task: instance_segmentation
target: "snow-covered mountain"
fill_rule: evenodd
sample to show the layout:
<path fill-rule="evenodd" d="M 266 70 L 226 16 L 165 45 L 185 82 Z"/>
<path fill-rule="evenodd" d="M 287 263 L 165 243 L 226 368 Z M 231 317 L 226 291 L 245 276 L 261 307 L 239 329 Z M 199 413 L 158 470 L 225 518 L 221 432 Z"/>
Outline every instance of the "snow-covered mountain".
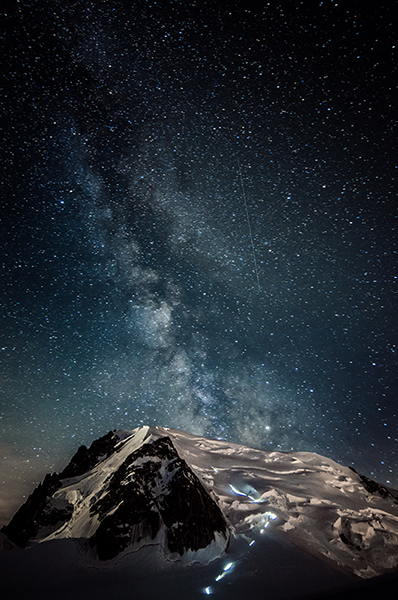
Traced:
<path fill-rule="evenodd" d="M 63 538 L 71 538 L 88 541 L 87 548 L 91 548 L 99 560 L 112 560 L 124 551 L 136 550 L 149 543 L 161 546 L 168 558 L 178 556 L 182 559 L 198 559 L 205 554 L 207 560 L 219 555 L 226 549 L 230 535 L 230 530 L 218 504 L 185 461 L 179 455 L 170 437 L 164 430 L 143 427 L 131 432 L 112 432 L 94 442 L 90 448 L 81 447 L 61 474 L 48 475 L 42 484 L 37 488 L 3 531 L 13 542 L 23 547 L 29 544 Z"/>
<path fill-rule="evenodd" d="M 160 561 L 207 565 L 222 556 L 224 563 L 214 582 L 227 579 L 237 565 L 258 554 L 264 539 L 293 548 L 299 548 L 302 556 L 321 561 L 340 572 L 366 579 L 375 577 L 398 568 L 398 502 L 386 488 L 327 458 L 307 452 L 267 452 L 223 441 L 207 439 L 167 428 L 141 427 L 131 431 L 114 431 L 95 441 L 89 448 L 81 447 L 61 474 L 48 475 L 2 531 L 18 547 L 30 547 L 63 540 L 73 540 L 84 563 L 92 568 L 100 564 L 107 568 L 129 557 L 147 556 L 148 549 L 154 549 Z M 204 594 L 213 593 L 212 586 L 204 586 Z"/>

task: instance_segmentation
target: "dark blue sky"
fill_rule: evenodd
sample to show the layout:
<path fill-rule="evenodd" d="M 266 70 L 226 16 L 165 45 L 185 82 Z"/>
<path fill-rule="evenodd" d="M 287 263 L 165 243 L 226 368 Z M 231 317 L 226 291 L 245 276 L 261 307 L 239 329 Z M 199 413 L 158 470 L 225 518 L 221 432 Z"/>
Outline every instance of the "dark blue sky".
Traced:
<path fill-rule="evenodd" d="M 396 287 L 397 283 L 395 153 L 393 8 L 388 2 L 365 7 L 362 2 L 271 2 L 256 10 L 250 2 L 22 2 L 7 2 L 2 15 L 3 54 L 6 58 L 3 128 L 1 295 L 1 443 L 6 489 L 0 515 L 4 520 L 26 491 L 49 470 L 62 468 L 77 446 L 116 428 L 155 423 L 268 449 L 316 451 L 397 487 Z"/>

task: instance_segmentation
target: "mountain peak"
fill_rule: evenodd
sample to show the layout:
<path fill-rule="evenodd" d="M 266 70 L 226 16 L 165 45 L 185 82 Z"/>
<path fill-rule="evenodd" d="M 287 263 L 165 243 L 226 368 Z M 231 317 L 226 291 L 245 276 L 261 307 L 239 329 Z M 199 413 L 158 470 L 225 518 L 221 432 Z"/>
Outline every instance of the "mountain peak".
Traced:
<path fill-rule="evenodd" d="M 144 540 L 153 540 L 160 535 L 164 538 L 162 542 L 169 553 L 177 553 L 181 556 L 188 551 L 197 551 L 206 547 L 215 540 L 216 534 L 224 537 L 226 543 L 229 537 L 227 524 L 218 506 L 183 459 L 181 459 L 169 437 L 158 437 L 157 439 L 145 442 L 142 446 L 127 456 L 118 469 L 114 471 L 107 484 L 106 493 L 93 503 L 89 513 L 97 516 L 100 525 L 90 540 L 90 545 L 95 548 L 100 559 L 105 560 L 113 558 L 130 545 L 140 544 Z"/>
<path fill-rule="evenodd" d="M 218 553 L 227 547 L 230 535 L 226 521 L 216 501 L 185 461 L 179 455 L 170 437 L 161 429 L 144 426 L 131 431 L 112 431 L 93 442 L 89 448 L 81 446 L 61 473 L 47 476 L 3 530 L 10 540 L 23 547 L 32 543 L 66 537 L 85 538 L 100 560 L 110 560 L 129 548 L 135 550 L 150 542 L 160 544 L 168 555 L 197 552 L 214 543 Z"/>

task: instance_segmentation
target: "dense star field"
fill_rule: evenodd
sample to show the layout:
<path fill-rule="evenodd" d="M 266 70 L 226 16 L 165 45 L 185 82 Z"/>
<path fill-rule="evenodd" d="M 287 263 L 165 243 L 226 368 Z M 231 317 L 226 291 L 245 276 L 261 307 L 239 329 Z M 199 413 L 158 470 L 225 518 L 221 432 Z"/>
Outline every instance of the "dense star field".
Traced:
<path fill-rule="evenodd" d="M 1 392 L 0 450 L 2 458 L 0 519 L 4 522 L 46 472 L 63 467 L 77 447 L 112 429 L 158 424 L 265 449 L 316 451 L 383 482 L 398 486 L 397 465 L 398 420 L 396 364 L 397 207 L 394 174 L 394 7 L 392 3 L 334 2 L 265 2 L 260 9 L 241 1 L 154 2 L 22 0 L 6 3 L 1 20 L 5 82 L 2 104 L 3 130 L 1 293 Z"/>

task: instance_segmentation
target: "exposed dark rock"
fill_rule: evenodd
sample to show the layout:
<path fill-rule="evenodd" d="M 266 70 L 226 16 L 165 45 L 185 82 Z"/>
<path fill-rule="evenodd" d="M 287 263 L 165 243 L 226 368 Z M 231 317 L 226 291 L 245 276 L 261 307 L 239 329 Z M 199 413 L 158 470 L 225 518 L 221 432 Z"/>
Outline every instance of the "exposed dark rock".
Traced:
<path fill-rule="evenodd" d="M 90 546 L 95 547 L 100 560 L 111 559 L 130 545 L 143 539 L 154 539 L 162 526 L 165 525 L 167 550 L 181 554 L 188 550 L 197 550 L 210 544 L 215 538 L 215 532 L 223 533 L 228 538 L 228 529 L 222 512 L 184 460 L 180 458 L 169 437 L 164 437 L 143 446 L 128 456 L 124 462 L 109 480 L 105 495 L 95 502 L 91 508 L 90 512 L 97 515 L 100 522 L 98 529 L 90 540 Z"/>
<path fill-rule="evenodd" d="M 390 498 L 396 501 L 392 495 L 387 488 L 375 482 L 369 478 L 363 475 L 359 475 L 360 478 L 366 490 L 370 493 L 374 494 L 378 494 L 384 498 Z"/>
<path fill-rule="evenodd" d="M 349 536 L 343 533 L 340 534 L 340 539 L 341 539 L 343 543 L 356 549 L 357 551 L 361 551 L 362 549 L 361 545 L 359 543 L 355 543 L 355 539 L 353 539 L 352 533 L 351 531 Z"/>
<path fill-rule="evenodd" d="M 366 490 L 367 491 L 372 494 L 377 494 L 386 499 L 388 498 L 392 499 L 396 503 L 398 503 L 396 498 L 392 495 L 388 489 L 384 486 L 363 475 L 359 474 L 353 467 L 349 467 L 352 471 L 356 473 Z"/>
<path fill-rule="evenodd" d="M 28 541 L 34 538 L 42 526 L 52 524 L 60 515 L 56 514 L 59 509 L 54 507 L 54 512 L 48 509 L 47 505 L 49 497 L 62 486 L 60 477 L 56 474 L 48 474 L 43 481 L 32 493 L 16 513 L 8 525 L 3 527 L 2 531 L 12 542 L 21 547 L 26 547 Z"/>
<path fill-rule="evenodd" d="M 112 430 L 109 433 L 94 441 L 88 449 L 85 445 L 80 446 L 75 455 L 74 455 L 69 463 L 60 474 L 60 478 L 69 478 L 82 475 L 92 469 L 100 462 L 111 455 L 114 450 L 116 445 L 119 441 L 119 439 Z"/>

